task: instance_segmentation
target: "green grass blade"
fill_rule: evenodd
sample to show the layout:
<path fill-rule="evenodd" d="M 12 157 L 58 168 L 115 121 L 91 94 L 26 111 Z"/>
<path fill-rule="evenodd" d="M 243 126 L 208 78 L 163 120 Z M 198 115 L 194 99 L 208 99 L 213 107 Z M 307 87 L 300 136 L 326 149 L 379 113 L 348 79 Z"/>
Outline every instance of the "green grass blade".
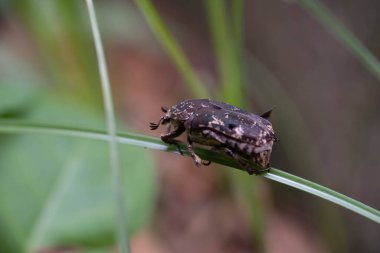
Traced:
<path fill-rule="evenodd" d="M 205 4 L 216 57 L 221 86 L 221 93 L 219 97 L 222 101 L 226 101 L 240 107 L 246 107 L 247 101 L 244 93 L 245 80 L 245 70 L 243 58 L 243 26 L 244 0 L 237 0 L 229 2 L 224 0 L 220 1 L 206 0 Z M 229 182 L 235 192 L 247 205 L 248 220 L 254 243 L 260 251 L 265 251 L 264 246 L 265 224 L 266 220 L 265 215 L 266 214 L 265 207 L 259 197 L 258 190 L 258 185 L 255 178 L 249 178 L 229 170 L 228 169 L 227 174 Z"/>
<path fill-rule="evenodd" d="M 362 43 L 358 38 L 354 35 L 340 22 L 335 18 L 328 8 L 323 5 L 323 4 L 316 0 L 298 0 L 297 3 L 308 11 L 329 30 L 335 36 L 340 40 L 343 45 L 373 73 L 376 78 L 380 81 L 380 65 L 379 61 Z"/>
<path fill-rule="evenodd" d="M 348 209 L 376 222 L 376 223 L 380 223 L 380 212 L 377 210 L 342 194 L 328 188 L 307 180 L 285 172 L 277 169 L 272 169 L 270 173 L 264 175 L 266 178 L 282 183 L 309 193 L 317 196 L 324 199 Z"/>
<path fill-rule="evenodd" d="M 243 17 L 244 9 L 244 1 L 242 0 L 236 0 L 231 3 L 232 4 L 231 8 L 232 12 L 231 14 L 232 20 L 232 30 L 231 32 L 233 35 L 234 40 L 233 40 L 235 56 L 236 58 L 237 69 L 240 69 L 240 74 L 242 79 L 244 77 L 243 68 L 243 47 L 244 21 L 244 15 Z"/>
<path fill-rule="evenodd" d="M 116 220 L 117 240 L 120 252 L 125 253 L 129 252 L 125 210 L 125 198 L 122 190 L 121 169 L 117 139 L 116 132 L 116 122 L 113 107 L 112 94 L 106 64 L 104 52 L 100 34 L 98 25 L 97 23 L 95 11 L 92 0 L 86 0 L 87 3 L 91 26 L 93 34 L 97 58 L 98 58 L 99 70 L 101 81 L 107 128 L 107 133 L 109 136 L 109 147 L 111 164 L 114 186 L 114 194 L 116 209 Z"/>
<path fill-rule="evenodd" d="M 221 1 L 207 0 L 205 3 L 211 32 L 216 55 L 220 78 L 221 78 L 222 90 L 222 94 L 223 100 L 238 106 L 242 107 L 244 102 L 244 98 L 242 90 L 242 85 L 240 67 L 237 63 L 238 59 L 238 55 L 235 51 L 235 46 L 238 44 L 234 44 L 233 38 L 235 34 L 232 34 L 231 24 L 227 18 L 227 15 L 225 1 Z M 238 19 L 240 15 L 236 15 Z"/>
<path fill-rule="evenodd" d="M 270 172 L 262 176 L 263 177 L 282 183 L 309 193 L 341 206 L 371 220 L 380 224 L 380 211 L 366 205 L 358 201 L 325 187 L 315 183 L 290 174 L 274 168 L 272 168 Z M 87 138 L 104 141 L 109 141 L 110 137 L 104 131 L 85 129 L 69 128 L 65 128 L 46 125 L 17 122 L 0 121 L 0 132 L 5 133 L 27 133 L 50 134 L 74 137 Z M 175 146 L 165 144 L 158 138 L 142 135 L 130 133 L 119 133 L 116 140 L 120 143 L 146 148 L 179 154 Z M 216 152 L 200 148 L 196 148 L 196 152 L 200 155 L 202 159 L 241 170 L 241 167 L 231 158 Z M 183 150 L 185 155 L 189 156 L 185 144 L 180 144 Z"/>
<path fill-rule="evenodd" d="M 200 79 L 191 66 L 188 60 L 180 46 L 176 41 L 171 33 L 164 23 L 157 11 L 153 5 L 150 0 L 135 0 L 138 7 L 142 13 L 151 29 L 163 47 L 166 52 L 174 63 L 177 68 L 180 72 L 194 96 L 201 98 L 208 98 L 211 96 L 207 90 L 203 85 Z"/>

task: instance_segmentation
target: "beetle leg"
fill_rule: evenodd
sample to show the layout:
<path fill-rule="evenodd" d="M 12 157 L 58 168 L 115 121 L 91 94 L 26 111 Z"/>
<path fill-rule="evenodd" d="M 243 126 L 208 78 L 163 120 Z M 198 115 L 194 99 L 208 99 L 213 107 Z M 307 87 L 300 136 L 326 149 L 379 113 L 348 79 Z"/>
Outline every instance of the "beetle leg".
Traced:
<path fill-rule="evenodd" d="M 224 144 L 226 142 L 226 138 L 222 136 L 218 136 L 217 134 L 213 132 L 208 130 L 207 134 L 210 138 L 211 137 L 220 143 Z"/>
<path fill-rule="evenodd" d="M 241 166 L 251 175 L 255 172 L 254 171 L 249 164 L 238 155 L 231 151 L 230 149 L 226 148 L 223 151 L 228 155 L 235 159 L 239 164 Z"/>
<path fill-rule="evenodd" d="M 176 146 L 178 151 L 182 156 L 183 154 L 183 152 L 182 152 L 180 147 L 178 141 L 173 138 L 177 137 L 182 134 L 185 130 L 186 129 L 182 126 L 178 126 L 177 128 L 172 131 L 165 134 L 161 134 L 161 140 L 166 143 L 171 144 Z"/>
<path fill-rule="evenodd" d="M 195 164 L 195 165 L 199 167 L 201 164 L 207 166 L 208 166 L 212 163 L 209 161 L 205 161 L 201 160 L 201 158 L 194 152 L 192 144 L 194 143 L 192 141 L 188 136 L 187 140 L 188 144 L 187 148 L 188 146 L 188 151 L 190 152 L 191 156 L 192 157 Z"/>
<path fill-rule="evenodd" d="M 187 139 L 188 145 L 187 145 L 189 153 L 190 151 L 191 157 L 192 157 L 195 164 L 195 165 L 199 167 L 202 163 L 202 162 L 201 158 L 197 155 L 195 153 L 193 149 L 192 143 L 193 143 L 191 139 L 188 137 Z"/>
<path fill-rule="evenodd" d="M 253 169 L 246 160 L 240 157 L 240 156 L 229 149 L 228 148 L 224 148 L 223 151 L 228 155 L 235 159 L 239 164 L 241 166 L 251 175 L 253 174 L 258 175 L 262 173 L 268 172 L 270 169 L 269 165 L 267 168 L 259 169 Z"/>
<path fill-rule="evenodd" d="M 253 173 L 256 175 L 258 175 L 269 172 L 270 170 L 270 168 L 269 163 L 267 167 L 262 167 L 259 169 L 253 169 Z"/>
<path fill-rule="evenodd" d="M 172 126 L 170 123 L 167 129 L 167 133 L 171 132 Z"/>

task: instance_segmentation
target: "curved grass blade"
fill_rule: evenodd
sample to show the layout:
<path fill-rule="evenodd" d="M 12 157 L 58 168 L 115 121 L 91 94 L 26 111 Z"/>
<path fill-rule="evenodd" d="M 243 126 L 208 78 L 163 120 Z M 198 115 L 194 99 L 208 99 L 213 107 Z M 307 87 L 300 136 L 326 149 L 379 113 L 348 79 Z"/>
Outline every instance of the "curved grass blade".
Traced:
<path fill-rule="evenodd" d="M 92 0 L 86 0 L 90 20 L 91 28 L 93 34 L 96 54 L 98 62 L 99 71 L 101 82 L 107 129 L 107 133 L 109 136 L 108 145 L 109 143 L 109 150 L 114 186 L 114 194 L 116 210 L 115 209 L 116 217 L 116 222 L 115 226 L 117 231 L 117 240 L 120 252 L 125 253 L 129 252 L 127 229 L 126 230 L 125 199 L 122 189 L 121 168 L 118 144 L 116 138 L 116 123 L 111 89 L 106 64 L 105 56 L 98 25 L 96 17 L 95 10 Z"/>
<path fill-rule="evenodd" d="M 318 1 L 316 0 L 298 0 L 297 3 L 301 6 L 308 11 L 330 31 L 334 36 L 338 38 L 345 47 L 352 52 L 353 55 L 366 65 L 367 68 L 373 73 L 376 78 L 380 81 L 380 63 L 378 59 L 368 50 L 358 38 L 353 34 L 340 22 L 335 18 L 328 8 Z"/>
<path fill-rule="evenodd" d="M 208 92 L 202 83 L 200 79 L 191 66 L 188 60 L 180 46 L 176 41 L 163 21 L 157 11 L 153 5 L 150 0 L 134 0 L 145 18 L 151 29 L 156 36 L 158 40 L 161 44 L 168 55 L 169 55 L 186 82 L 186 83 L 194 96 L 202 98 L 209 98 L 210 96 Z"/>
<path fill-rule="evenodd" d="M 341 206 L 371 220 L 380 224 L 380 211 L 328 188 L 307 180 L 271 167 L 270 172 L 263 175 L 263 177 L 282 183 L 309 193 Z M 48 125 L 32 124 L 25 122 L 18 122 L 0 121 L 0 133 L 27 133 L 50 134 L 74 137 L 86 138 L 104 141 L 108 141 L 110 137 L 106 133 L 105 131 L 73 128 L 66 127 L 66 128 Z M 117 136 L 117 142 L 151 149 L 164 151 L 179 154 L 176 147 L 165 144 L 158 138 L 142 135 L 130 133 L 119 133 Z M 200 155 L 202 159 L 238 169 L 242 170 L 236 162 L 230 158 L 219 153 L 197 147 L 196 152 Z M 186 144 L 180 144 L 181 148 L 186 156 L 191 155 L 187 152 Z"/>
<path fill-rule="evenodd" d="M 380 213 L 379 211 L 360 202 L 326 187 L 320 185 L 310 181 L 277 169 L 271 169 L 271 172 L 263 176 L 267 178 L 290 186 L 301 190 L 317 196 L 324 199 L 348 209 L 376 222 L 376 223 L 380 223 Z"/>

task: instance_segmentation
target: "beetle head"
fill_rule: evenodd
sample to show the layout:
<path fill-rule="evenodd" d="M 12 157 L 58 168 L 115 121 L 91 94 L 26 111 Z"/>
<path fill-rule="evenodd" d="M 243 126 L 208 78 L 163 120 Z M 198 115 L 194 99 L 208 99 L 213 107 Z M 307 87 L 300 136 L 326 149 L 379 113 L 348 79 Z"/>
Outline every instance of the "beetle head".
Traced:
<path fill-rule="evenodd" d="M 162 107 L 161 109 L 164 113 L 165 111 L 165 115 L 161 117 L 158 123 L 150 123 L 150 129 L 152 130 L 156 130 L 160 125 L 160 124 L 164 125 L 170 122 L 170 117 L 168 111 L 169 109 L 165 107 Z"/>
<path fill-rule="evenodd" d="M 266 149 L 255 154 L 253 158 L 253 162 L 258 164 L 262 167 L 265 168 L 269 167 L 269 163 L 271 155 L 272 149 L 273 141 L 269 143 L 268 144 L 266 147 L 262 147 Z"/>

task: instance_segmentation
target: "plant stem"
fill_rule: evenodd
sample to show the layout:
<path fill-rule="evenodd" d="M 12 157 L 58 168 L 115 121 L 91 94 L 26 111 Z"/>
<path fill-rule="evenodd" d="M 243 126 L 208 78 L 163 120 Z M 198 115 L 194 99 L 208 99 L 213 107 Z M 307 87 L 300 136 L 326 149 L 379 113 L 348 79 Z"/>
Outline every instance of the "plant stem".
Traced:
<path fill-rule="evenodd" d="M 378 59 L 368 50 L 358 38 L 353 34 L 340 22 L 334 17 L 330 10 L 317 0 L 298 0 L 297 3 L 308 11 L 330 31 L 345 47 L 371 71 L 376 78 L 380 81 L 380 63 Z"/>
<path fill-rule="evenodd" d="M 199 98 L 210 98 L 210 95 L 206 88 L 203 86 L 202 82 L 191 66 L 188 60 L 180 46 L 176 41 L 163 21 L 157 11 L 153 5 L 150 0 L 134 0 L 145 18 L 151 29 L 156 36 L 158 40 L 161 44 L 166 52 L 172 60 L 175 65 L 180 72 L 186 82 L 187 85 L 193 94 L 195 96 Z"/>
<path fill-rule="evenodd" d="M 122 184 L 121 169 L 117 139 L 116 132 L 116 125 L 115 116 L 113 108 L 112 94 L 107 70 L 103 47 L 97 22 L 94 8 L 92 0 L 86 0 L 90 19 L 91 26 L 94 38 L 95 47 L 98 60 L 100 77 L 101 79 L 102 91 L 106 118 L 109 147 L 111 164 L 114 186 L 114 195 L 116 207 L 116 220 L 117 240 L 120 252 L 125 253 L 129 252 L 128 242 L 127 225 L 125 215 L 126 215 L 125 206 L 125 198 L 122 189 Z"/>
<path fill-rule="evenodd" d="M 309 193 L 341 206 L 371 220 L 380 224 L 380 211 L 328 188 L 307 180 L 271 167 L 270 172 L 263 175 L 263 177 L 282 183 Z M 107 141 L 111 140 L 110 136 L 103 131 L 95 130 L 72 128 L 64 128 L 38 124 L 32 124 L 25 122 L 20 122 L 0 121 L 0 132 L 11 133 L 30 133 L 49 134 L 92 139 Z M 173 145 L 164 144 L 160 139 L 149 136 L 130 133 L 119 133 L 116 138 L 117 142 L 134 146 L 179 154 L 178 149 Z M 195 151 L 202 159 L 241 170 L 243 170 L 232 158 L 216 152 L 196 147 Z M 191 156 L 186 148 L 186 144 L 181 143 L 180 146 L 185 156 Z"/>

